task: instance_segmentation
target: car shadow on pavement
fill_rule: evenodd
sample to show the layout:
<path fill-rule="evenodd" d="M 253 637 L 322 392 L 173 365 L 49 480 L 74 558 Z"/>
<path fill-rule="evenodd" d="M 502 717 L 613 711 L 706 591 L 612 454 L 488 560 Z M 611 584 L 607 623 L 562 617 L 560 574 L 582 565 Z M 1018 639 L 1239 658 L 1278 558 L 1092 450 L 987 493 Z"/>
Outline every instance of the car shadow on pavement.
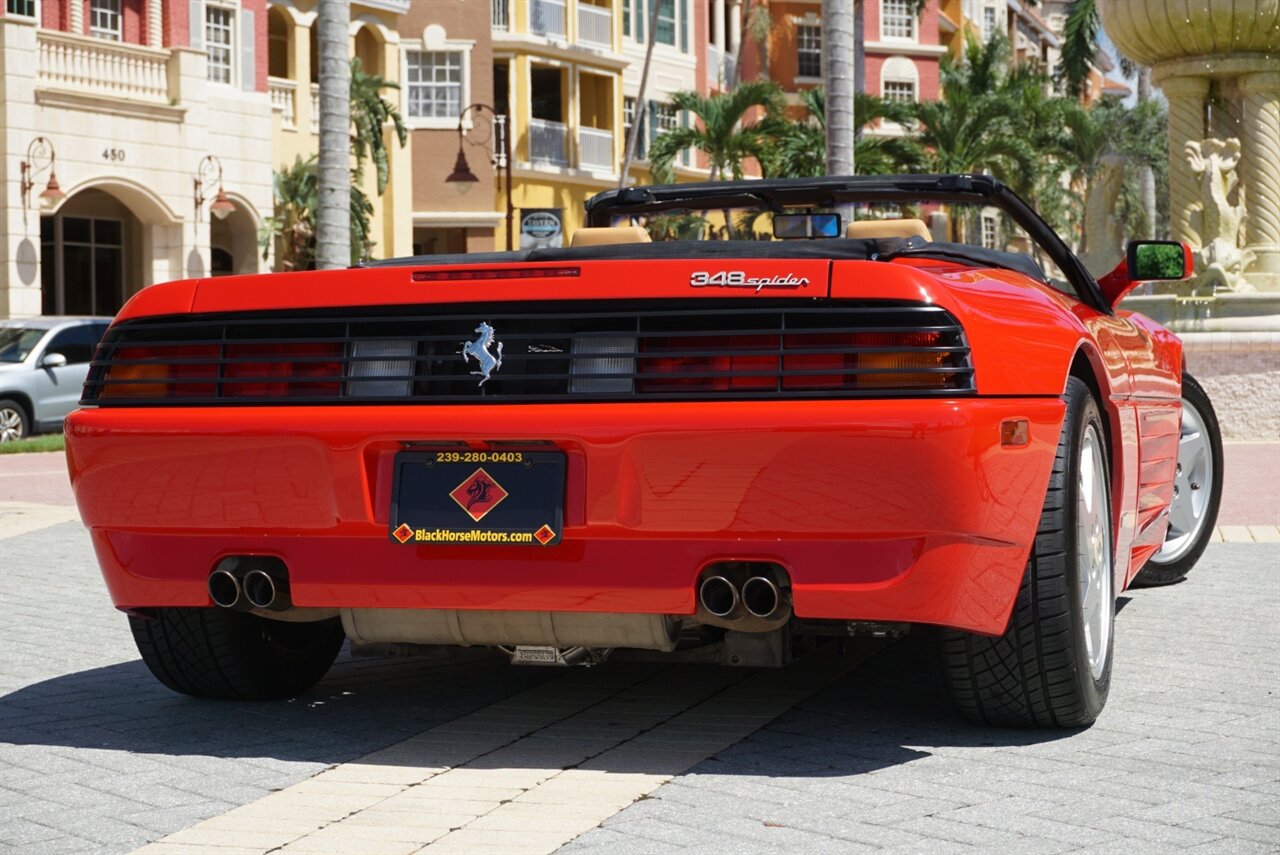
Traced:
<path fill-rule="evenodd" d="M 0 740 L 20 745 L 83 748 L 175 757 L 256 758 L 336 764 L 360 757 L 566 674 L 564 669 L 511 667 L 504 657 L 484 651 L 466 651 L 447 659 L 407 658 L 363 659 L 344 653 L 329 674 L 312 692 L 288 702 L 260 703 L 198 700 L 178 695 L 161 686 L 139 660 L 70 674 L 27 686 L 0 698 Z M 928 754 L 912 746 L 1011 746 L 1045 742 L 1068 736 L 1072 731 L 1023 731 L 976 727 L 959 719 L 947 700 L 931 632 L 923 631 L 895 643 L 842 675 L 839 656 L 832 658 L 830 680 L 817 676 L 818 690 L 771 723 L 703 764 L 721 774 L 847 776 L 910 762 Z M 640 662 L 612 662 L 581 675 L 576 683 L 691 685 L 726 673 L 718 666 Z M 631 766 L 616 771 L 679 774 L 688 767 L 654 758 L 642 769 Z M 748 681 L 770 672 L 733 672 Z M 467 765 L 484 769 L 483 756 Z"/>

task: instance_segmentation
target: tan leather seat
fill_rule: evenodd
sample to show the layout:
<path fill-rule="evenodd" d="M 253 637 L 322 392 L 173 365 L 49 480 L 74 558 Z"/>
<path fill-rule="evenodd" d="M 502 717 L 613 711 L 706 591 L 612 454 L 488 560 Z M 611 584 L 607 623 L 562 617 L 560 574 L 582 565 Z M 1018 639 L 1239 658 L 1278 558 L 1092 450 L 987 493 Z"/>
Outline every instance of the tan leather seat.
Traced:
<path fill-rule="evenodd" d="M 623 226 L 621 227 L 607 227 L 579 228 L 573 234 L 570 247 L 582 247 L 618 244 L 652 243 L 650 235 L 642 226 Z"/>
<path fill-rule="evenodd" d="M 919 219 L 905 219 L 863 220 L 849 223 L 846 230 L 846 237 L 866 239 L 921 237 L 926 240 L 932 240 L 931 234 L 925 223 Z"/>

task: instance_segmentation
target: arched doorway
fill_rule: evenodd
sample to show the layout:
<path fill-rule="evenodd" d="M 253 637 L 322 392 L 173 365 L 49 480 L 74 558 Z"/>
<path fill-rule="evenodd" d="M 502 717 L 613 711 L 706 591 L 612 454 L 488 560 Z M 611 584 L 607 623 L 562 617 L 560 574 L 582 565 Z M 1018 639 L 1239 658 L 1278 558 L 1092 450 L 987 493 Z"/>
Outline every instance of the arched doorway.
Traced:
<path fill-rule="evenodd" d="M 241 201 L 232 198 L 236 209 L 223 219 L 212 217 L 210 221 L 210 275 L 217 276 L 258 273 L 260 253 L 257 237 L 257 226 L 253 215 Z"/>
<path fill-rule="evenodd" d="M 360 60 L 361 68 L 366 74 L 384 76 L 383 57 L 383 42 L 370 26 L 362 26 L 356 36 L 354 44 L 354 54 Z"/>
<path fill-rule="evenodd" d="M 114 315 L 128 298 L 143 286 L 142 262 L 144 234 L 143 224 L 128 206 L 111 194 L 99 189 L 85 189 L 68 198 L 53 215 L 41 217 L 41 267 L 42 313 L 61 315 Z"/>
<path fill-rule="evenodd" d="M 268 23 L 268 76 L 281 79 L 294 79 L 292 64 L 292 46 L 293 24 L 287 12 L 279 6 L 272 5 L 268 9 L 267 17 Z"/>

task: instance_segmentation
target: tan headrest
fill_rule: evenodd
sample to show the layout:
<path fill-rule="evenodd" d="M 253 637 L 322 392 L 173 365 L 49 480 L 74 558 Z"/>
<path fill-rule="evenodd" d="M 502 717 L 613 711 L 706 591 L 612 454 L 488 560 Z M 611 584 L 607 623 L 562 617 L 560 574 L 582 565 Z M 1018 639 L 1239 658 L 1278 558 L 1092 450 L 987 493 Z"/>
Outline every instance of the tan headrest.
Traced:
<path fill-rule="evenodd" d="M 570 247 L 580 247 L 619 244 L 647 243 L 652 242 L 649 233 L 641 226 L 624 226 L 622 227 L 607 227 L 579 228 L 573 234 Z"/>
<path fill-rule="evenodd" d="M 930 241 L 932 237 L 926 225 L 921 219 L 906 219 L 863 220 L 849 223 L 846 230 L 846 237 L 864 239 L 920 237 Z"/>

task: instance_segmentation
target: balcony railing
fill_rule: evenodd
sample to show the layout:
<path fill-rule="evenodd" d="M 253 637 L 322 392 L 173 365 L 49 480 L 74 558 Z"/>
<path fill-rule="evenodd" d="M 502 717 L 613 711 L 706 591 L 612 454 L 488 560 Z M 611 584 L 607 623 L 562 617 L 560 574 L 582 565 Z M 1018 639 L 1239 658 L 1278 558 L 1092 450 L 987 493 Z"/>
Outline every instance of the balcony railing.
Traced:
<path fill-rule="evenodd" d="M 578 28 L 577 39 L 578 43 L 588 46 L 609 50 L 613 48 L 613 31 L 612 14 L 610 9 L 579 2 L 578 9 Z"/>
<path fill-rule="evenodd" d="M 708 44 L 706 53 L 707 61 L 706 71 L 707 73 L 707 84 L 712 87 L 717 87 L 722 88 L 723 53 L 714 44 Z"/>
<path fill-rule="evenodd" d="M 733 85 L 736 78 L 736 66 L 737 60 L 735 55 L 731 52 L 726 51 L 723 60 L 723 79 L 722 88 L 728 88 Z"/>
<path fill-rule="evenodd" d="M 491 30 L 506 31 L 510 29 L 510 10 L 511 0 L 491 0 Z"/>
<path fill-rule="evenodd" d="M 43 88 L 54 88 L 78 93 L 107 96 L 116 99 L 164 104 L 170 103 L 168 65 L 171 55 L 169 50 L 138 46 L 41 29 L 38 33 L 38 85 Z"/>
<path fill-rule="evenodd" d="M 530 140 L 530 159 L 532 163 L 568 166 L 567 149 L 567 126 L 562 123 L 543 119 L 533 118 L 530 122 L 529 136 Z"/>
<path fill-rule="evenodd" d="M 615 169 L 614 143 L 612 131 L 584 127 L 579 129 L 579 159 L 581 168 L 612 173 Z"/>
<path fill-rule="evenodd" d="M 530 0 L 530 31 L 534 34 L 553 39 L 565 40 L 567 35 L 566 24 L 566 5 L 565 0 Z"/>
<path fill-rule="evenodd" d="M 319 83 L 312 83 L 310 90 L 310 124 L 312 133 L 318 133 L 320 129 L 320 104 Z"/>
<path fill-rule="evenodd" d="M 268 79 L 271 103 L 273 110 L 281 114 L 282 127 L 290 129 L 296 129 L 296 82 L 288 79 L 269 77 Z"/>

